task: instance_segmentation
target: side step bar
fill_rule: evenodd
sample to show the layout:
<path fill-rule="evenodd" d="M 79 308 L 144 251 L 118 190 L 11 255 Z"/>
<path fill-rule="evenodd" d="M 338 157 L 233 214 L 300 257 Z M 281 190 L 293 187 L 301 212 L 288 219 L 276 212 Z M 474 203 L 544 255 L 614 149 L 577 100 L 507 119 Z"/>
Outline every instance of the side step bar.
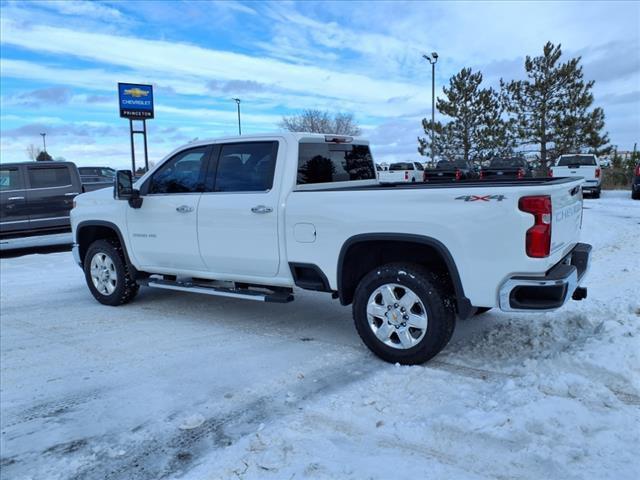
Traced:
<path fill-rule="evenodd" d="M 258 301 L 277 303 L 286 303 L 295 300 L 290 289 L 279 288 L 276 290 L 262 291 L 245 288 L 228 288 L 198 284 L 191 282 L 174 280 L 176 281 L 154 278 L 147 278 L 137 280 L 138 284 L 154 288 L 182 291 L 209 295 L 235 298 Z"/>

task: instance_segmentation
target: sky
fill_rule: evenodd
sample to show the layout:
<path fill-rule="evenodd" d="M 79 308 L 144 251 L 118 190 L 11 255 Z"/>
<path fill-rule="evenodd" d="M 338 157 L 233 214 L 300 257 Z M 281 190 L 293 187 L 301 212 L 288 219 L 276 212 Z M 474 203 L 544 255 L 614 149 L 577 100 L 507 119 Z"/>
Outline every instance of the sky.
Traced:
<path fill-rule="evenodd" d="M 304 2 L 114 1 L 0 1 L 0 162 L 27 160 L 27 146 L 42 144 L 41 132 L 46 132 L 47 150 L 54 158 L 63 157 L 80 165 L 107 165 L 124 168 L 130 165 L 129 121 L 118 117 L 117 82 L 154 84 L 155 119 L 148 121 L 149 158 L 154 163 L 179 146 L 192 140 L 237 134 L 236 97 L 241 98 L 243 134 L 278 131 L 281 118 L 310 108 L 353 113 L 372 144 L 373 155 L 379 161 L 419 159 L 416 137 L 423 134 L 420 120 L 431 115 L 431 67 L 421 56 L 434 50 L 440 55 L 436 68 L 436 95 L 442 95 L 442 86 L 458 71 L 467 66 L 484 73 L 484 86 L 497 86 L 500 79 L 523 79 L 525 55 L 540 55 L 545 42 L 561 43 L 565 59 L 581 55 L 586 79 L 595 80 L 595 106 L 603 107 L 611 142 L 624 151 L 640 140 L 640 2 L 357 2 Z"/>

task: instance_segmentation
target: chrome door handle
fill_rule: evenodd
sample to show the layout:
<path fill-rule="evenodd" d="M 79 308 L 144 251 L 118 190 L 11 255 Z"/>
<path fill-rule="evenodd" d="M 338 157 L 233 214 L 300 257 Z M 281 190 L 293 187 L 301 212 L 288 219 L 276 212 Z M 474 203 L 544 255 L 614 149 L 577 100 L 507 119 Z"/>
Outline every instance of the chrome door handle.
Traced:
<path fill-rule="evenodd" d="M 14 197 L 10 197 L 7 199 L 8 201 L 17 200 L 24 200 L 25 197 L 21 196 L 18 196 Z"/>
<path fill-rule="evenodd" d="M 195 208 L 185 205 L 183 205 L 176 208 L 176 211 L 180 213 L 188 213 L 193 211 L 194 209 Z"/>
<path fill-rule="evenodd" d="M 264 205 L 259 205 L 252 208 L 250 210 L 254 213 L 263 214 L 269 213 L 273 211 L 273 209 Z"/>

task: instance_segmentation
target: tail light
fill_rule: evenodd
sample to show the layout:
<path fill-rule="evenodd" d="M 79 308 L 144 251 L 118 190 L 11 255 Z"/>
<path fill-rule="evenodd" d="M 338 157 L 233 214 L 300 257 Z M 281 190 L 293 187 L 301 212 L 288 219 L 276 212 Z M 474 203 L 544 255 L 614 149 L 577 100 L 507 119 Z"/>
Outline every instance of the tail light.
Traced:
<path fill-rule="evenodd" d="M 635 172 L 635 176 L 640 176 L 640 164 L 637 166 L 636 167 Z"/>
<path fill-rule="evenodd" d="M 550 196 L 529 196 L 520 198 L 519 203 L 519 210 L 534 215 L 534 225 L 526 231 L 526 252 L 529 257 L 538 258 L 542 258 L 546 257 L 550 254 L 551 238 L 551 229 L 552 207 Z"/>
<path fill-rule="evenodd" d="M 598 178 L 601 176 L 601 168 L 599 167 L 597 167 L 595 171 L 595 177 Z"/>
<path fill-rule="evenodd" d="M 460 169 L 456 169 L 455 174 L 455 180 L 457 181 L 461 179 L 462 175 L 462 173 Z"/>
<path fill-rule="evenodd" d="M 405 171 L 405 180 L 408 180 L 409 178 L 409 172 L 407 171 Z"/>
<path fill-rule="evenodd" d="M 553 177 L 553 170 L 550 168 L 548 171 L 548 177 Z"/>
<path fill-rule="evenodd" d="M 479 173 L 479 178 L 482 179 L 484 178 L 484 173 L 481 169 Z"/>
<path fill-rule="evenodd" d="M 521 168 L 519 168 L 517 173 L 517 177 L 518 179 L 522 179 L 524 177 L 525 173 L 523 169 Z"/>

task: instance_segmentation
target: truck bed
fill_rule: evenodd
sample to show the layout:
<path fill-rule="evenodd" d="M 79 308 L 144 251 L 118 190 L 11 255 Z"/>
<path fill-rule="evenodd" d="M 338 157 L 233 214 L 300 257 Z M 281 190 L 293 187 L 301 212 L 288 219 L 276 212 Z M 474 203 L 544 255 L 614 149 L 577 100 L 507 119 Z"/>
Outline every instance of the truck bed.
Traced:
<path fill-rule="evenodd" d="M 413 189 L 450 189 L 473 188 L 481 188 L 485 189 L 493 187 L 518 187 L 552 185 L 557 185 L 565 183 L 571 183 L 577 179 L 574 177 L 539 177 L 537 178 L 523 178 L 518 180 L 506 178 L 506 179 L 493 179 L 488 180 L 472 179 L 463 179 L 456 182 L 428 183 L 409 183 L 405 182 L 350 186 L 334 186 L 317 189 L 310 189 L 307 191 L 342 191 L 365 190 Z"/>

